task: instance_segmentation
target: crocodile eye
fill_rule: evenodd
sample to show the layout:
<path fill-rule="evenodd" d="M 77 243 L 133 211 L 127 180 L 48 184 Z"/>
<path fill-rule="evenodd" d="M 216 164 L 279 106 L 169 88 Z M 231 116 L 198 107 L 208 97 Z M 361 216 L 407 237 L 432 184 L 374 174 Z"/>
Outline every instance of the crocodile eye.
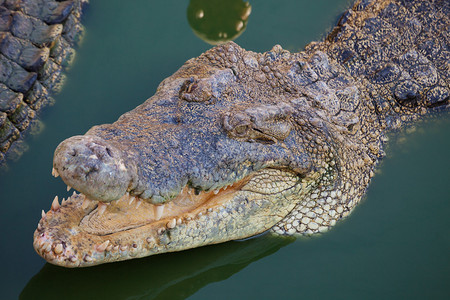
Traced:
<path fill-rule="evenodd" d="M 241 141 L 254 142 L 265 144 L 273 144 L 282 141 L 288 137 L 292 126 L 290 119 L 293 109 L 288 105 L 283 103 L 279 103 L 275 105 L 262 105 L 240 109 L 238 108 L 232 111 L 225 113 L 222 120 L 224 128 L 230 137 Z"/>

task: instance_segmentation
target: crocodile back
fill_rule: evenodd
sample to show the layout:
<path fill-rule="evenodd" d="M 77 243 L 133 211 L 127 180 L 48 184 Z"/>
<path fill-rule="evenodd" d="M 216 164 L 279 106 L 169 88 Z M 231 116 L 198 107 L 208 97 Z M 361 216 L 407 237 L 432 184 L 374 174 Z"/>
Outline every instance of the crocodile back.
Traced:
<path fill-rule="evenodd" d="M 390 129 L 399 127 L 402 123 L 415 120 L 420 116 L 436 109 L 449 107 L 450 43 L 449 26 L 450 2 L 446 0 L 426 1 L 416 0 L 365 1 L 358 2 L 342 16 L 336 27 L 329 35 L 324 43 L 310 44 L 308 51 L 314 51 L 318 48 L 346 69 L 356 82 L 358 87 L 366 97 L 368 107 L 377 114 L 382 127 Z"/>

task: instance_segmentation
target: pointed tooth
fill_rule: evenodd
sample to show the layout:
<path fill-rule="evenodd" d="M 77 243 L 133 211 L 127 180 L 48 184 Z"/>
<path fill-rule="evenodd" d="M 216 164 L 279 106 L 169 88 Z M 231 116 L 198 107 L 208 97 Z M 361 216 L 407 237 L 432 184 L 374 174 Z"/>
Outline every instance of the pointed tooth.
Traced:
<path fill-rule="evenodd" d="M 102 252 L 106 250 L 105 249 L 108 247 L 109 241 L 110 240 L 106 240 L 106 241 L 99 245 L 97 245 L 96 249 L 98 252 Z"/>
<path fill-rule="evenodd" d="M 156 220 L 160 220 L 163 214 L 164 210 L 164 205 L 155 205 L 154 210 L 155 218 Z"/>
<path fill-rule="evenodd" d="M 67 200 L 64 198 L 63 198 L 61 202 L 61 205 L 64 205 L 65 204 Z"/>
<path fill-rule="evenodd" d="M 141 206 L 142 201 L 140 200 L 138 200 L 136 205 L 136 209 L 139 208 L 140 204 Z"/>
<path fill-rule="evenodd" d="M 177 225 L 181 225 L 182 224 L 182 220 L 183 219 L 179 218 L 177 220 Z"/>
<path fill-rule="evenodd" d="M 219 193 L 219 190 L 217 189 L 212 192 L 216 195 Z"/>
<path fill-rule="evenodd" d="M 59 177 L 59 174 L 55 168 L 52 168 L 52 176 L 56 177 L 55 178 Z"/>
<path fill-rule="evenodd" d="M 69 192 L 71 188 L 71 187 L 67 185 L 67 189 L 66 187 L 67 192 Z"/>
<path fill-rule="evenodd" d="M 74 189 L 72 196 L 76 196 L 77 194 L 75 190 Z"/>
<path fill-rule="evenodd" d="M 44 210 L 42 210 L 41 213 L 42 218 L 45 218 L 46 214 Z"/>
<path fill-rule="evenodd" d="M 63 251 L 63 245 L 60 243 L 59 243 L 54 247 L 53 251 L 56 253 L 54 254 L 61 254 Z"/>
<path fill-rule="evenodd" d="M 46 252 L 50 252 L 51 250 L 51 244 L 49 242 L 45 242 L 42 247 L 42 249 Z"/>
<path fill-rule="evenodd" d="M 107 207 L 107 204 L 102 202 L 99 202 L 98 205 L 98 212 L 99 216 L 103 215 L 103 214 L 105 211 Z"/>
<path fill-rule="evenodd" d="M 88 262 L 92 262 L 93 260 L 89 255 L 85 255 L 84 260 L 84 261 Z"/>
<path fill-rule="evenodd" d="M 166 224 L 167 228 L 171 229 L 175 228 L 176 224 L 176 220 L 175 218 L 171 220 Z"/>
<path fill-rule="evenodd" d="M 128 204 L 130 205 L 134 202 L 135 198 L 136 197 L 131 196 L 133 197 L 129 198 L 129 200 Z"/>
<path fill-rule="evenodd" d="M 224 186 L 223 188 L 224 192 L 226 190 L 228 186 Z"/>
<path fill-rule="evenodd" d="M 76 257 L 72 255 L 73 256 L 70 256 L 69 260 L 73 263 L 75 263 L 78 259 Z"/>
<path fill-rule="evenodd" d="M 59 210 L 60 206 L 58 199 L 58 195 L 57 197 L 56 195 L 53 201 L 51 206 L 51 210 L 55 211 Z"/>
<path fill-rule="evenodd" d="M 42 230 L 42 226 L 41 223 L 38 223 L 37 229 L 40 231 Z"/>

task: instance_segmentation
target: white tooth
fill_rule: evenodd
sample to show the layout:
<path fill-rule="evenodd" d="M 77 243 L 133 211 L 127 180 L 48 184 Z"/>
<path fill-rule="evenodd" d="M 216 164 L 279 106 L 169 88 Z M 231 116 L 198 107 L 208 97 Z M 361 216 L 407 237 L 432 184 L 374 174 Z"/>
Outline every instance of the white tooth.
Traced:
<path fill-rule="evenodd" d="M 73 190 L 73 192 L 72 196 L 76 196 L 77 195 L 75 190 L 74 192 Z"/>
<path fill-rule="evenodd" d="M 224 190 L 226 190 L 228 186 L 224 186 L 223 189 Z"/>
<path fill-rule="evenodd" d="M 96 247 L 96 249 L 98 252 L 102 252 L 106 250 L 105 249 L 108 247 L 109 241 L 110 240 L 106 240 L 106 241 Z"/>
<path fill-rule="evenodd" d="M 71 187 L 67 185 L 67 192 L 69 192 L 71 188 Z"/>
<path fill-rule="evenodd" d="M 164 205 L 155 205 L 154 209 L 155 217 L 156 220 L 160 220 L 164 211 Z"/>
<path fill-rule="evenodd" d="M 51 210 L 56 211 L 60 208 L 60 206 L 58 200 L 58 196 L 55 196 L 54 200 L 53 201 L 51 206 Z"/>
<path fill-rule="evenodd" d="M 61 205 L 64 205 L 66 201 L 66 200 L 64 197 L 61 202 Z"/>
<path fill-rule="evenodd" d="M 139 208 L 140 204 L 141 206 L 142 201 L 140 200 L 138 200 L 136 205 L 136 209 Z"/>
<path fill-rule="evenodd" d="M 102 202 L 99 202 L 98 205 L 98 212 L 99 216 L 103 215 L 103 214 L 105 211 L 107 207 L 107 204 Z"/>
<path fill-rule="evenodd" d="M 129 203 L 127 204 L 131 205 L 134 201 L 135 199 L 136 198 L 132 196 L 129 200 Z"/>
<path fill-rule="evenodd" d="M 213 193 L 216 195 L 219 193 L 219 190 L 216 189 L 216 191 L 215 189 Z"/>
<path fill-rule="evenodd" d="M 47 242 L 45 242 L 42 247 L 42 249 L 46 252 L 50 252 L 51 250 L 51 244 Z"/>
<path fill-rule="evenodd" d="M 54 167 L 52 170 L 52 174 L 56 179 L 59 175 L 56 169 Z"/>
<path fill-rule="evenodd" d="M 192 194 L 192 190 L 190 189 L 188 189 L 188 194 Z"/>
<path fill-rule="evenodd" d="M 176 224 L 176 219 L 173 219 L 166 224 L 167 228 L 171 229 L 175 228 Z"/>
<path fill-rule="evenodd" d="M 59 243 L 54 247 L 53 251 L 54 249 L 55 254 L 61 254 L 63 251 L 63 245 L 60 243 Z"/>
<path fill-rule="evenodd" d="M 177 225 L 181 225 L 182 223 L 182 219 L 180 218 L 178 219 L 177 220 Z"/>
<path fill-rule="evenodd" d="M 42 218 L 45 218 L 46 214 L 44 210 L 42 210 L 41 214 Z"/>

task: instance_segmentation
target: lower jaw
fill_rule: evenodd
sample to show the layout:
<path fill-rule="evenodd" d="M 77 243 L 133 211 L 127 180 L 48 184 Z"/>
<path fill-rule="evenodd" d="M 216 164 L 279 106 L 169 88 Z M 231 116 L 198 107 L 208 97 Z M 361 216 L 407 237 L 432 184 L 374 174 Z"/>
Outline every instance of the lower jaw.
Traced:
<path fill-rule="evenodd" d="M 74 194 L 59 205 L 57 201 L 52 204 L 52 209 L 43 215 L 34 234 L 34 247 L 38 254 L 52 264 L 68 267 L 79 267 L 90 266 L 108 262 L 118 261 L 147 256 L 159 253 L 177 251 L 225 241 L 230 238 L 217 239 L 217 233 L 214 241 L 208 241 L 208 234 L 204 231 L 203 236 L 198 229 L 203 227 L 198 225 L 203 222 L 206 227 L 208 219 L 221 220 L 218 216 L 211 218 L 211 216 L 226 212 L 223 204 L 231 199 L 246 180 L 235 184 L 225 192 L 222 188 L 217 196 L 215 192 L 204 193 L 193 204 L 187 200 L 178 198 L 163 206 L 156 206 L 142 200 L 127 196 L 117 203 L 103 204 L 96 201 L 87 200 L 83 194 Z M 122 216 L 122 220 L 127 219 L 127 223 L 116 227 L 111 220 L 115 216 Z M 101 223 L 101 219 L 113 224 L 106 227 L 107 222 Z M 165 207 L 165 212 L 159 212 L 161 207 Z M 174 235 L 178 237 L 176 244 L 173 239 Z M 184 194 L 191 194 L 185 188 Z M 105 204 L 107 208 L 99 209 Z M 134 205 L 134 209 L 129 208 Z"/>
<path fill-rule="evenodd" d="M 168 212 L 162 215 L 154 212 L 160 208 L 135 198 L 133 205 L 139 207 L 135 212 L 148 212 L 151 216 L 147 218 L 138 217 L 134 225 L 105 227 L 100 219 L 112 219 L 116 211 L 127 217 L 132 219 L 133 211 L 121 208 L 131 206 L 117 203 L 108 205 L 103 213 L 99 213 L 99 203 L 95 201 L 84 201 L 86 196 L 76 193 L 60 205 L 54 203 L 51 210 L 43 215 L 34 234 L 34 247 L 39 255 L 52 264 L 68 267 L 83 267 L 147 256 L 160 253 L 179 251 L 201 246 L 254 236 L 267 230 L 277 223 L 295 207 L 295 201 L 291 198 L 298 198 L 307 190 L 302 190 L 302 184 L 296 184 L 280 193 L 269 197 L 243 189 L 249 179 L 245 179 L 218 193 L 210 192 L 201 195 L 201 201 L 194 201 L 197 205 L 187 203 L 187 209 L 178 208 L 181 213 Z M 179 205 L 186 204 L 180 197 L 172 201 L 170 205 Z"/>

